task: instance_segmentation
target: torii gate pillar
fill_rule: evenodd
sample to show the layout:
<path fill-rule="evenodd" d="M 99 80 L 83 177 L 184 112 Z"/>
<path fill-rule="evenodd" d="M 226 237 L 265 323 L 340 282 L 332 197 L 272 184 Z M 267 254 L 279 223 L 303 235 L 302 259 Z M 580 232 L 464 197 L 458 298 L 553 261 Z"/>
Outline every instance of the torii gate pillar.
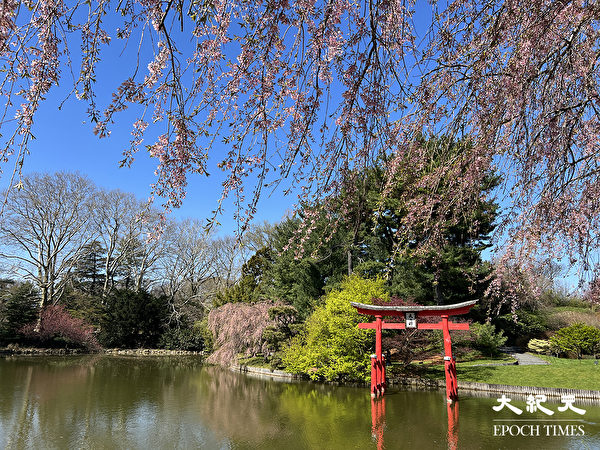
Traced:
<path fill-rule="evenodd" d="M 441 329 L 443 333 L 446 394 L 448 402 L 452 402 L 458 399 L 456 363 L 452 353 L 450 330 L 469 330 L 469 323 L 453 323 L 449 321 L 449 316 L 454 315 L 465 314 L 474 306 L 477 301 L 471 301 L 452 305 L 430 306 L 377 306 L 351 302 L 352 306 L 356 308 L 359 313 L 367 315 L 375 316 L 375 321 L 370 323 L 360 323 L 358 328 L 367 329 L 375 329 L 376 333 L 375 354 L 371 356 L 371 397 L 383 395 L 385 391 L 385 362 L 382 352 L 382 329 L 404 329 L 408 328 L 425 329 Z M 405 323 L 392 322 L 387 324 L 383 320 L 383 316 L 404 316 Z M 437 323 L 421 323 L 418 318 L 433 316 L 440 317 L 441 321 Z"/>
<path fill-rule="evenodd" d="M 446 397 L 449 402 L 457 400 L 458 398 L 457 376 L 456 371 L 456 362 L 452 354 L 451 339 L 449 331 L 449 326 L 448 315 L 441 315 L 442 323 L 442 327 L 444 343 L 444 360 L 445 370 L 446 392 Z"/>

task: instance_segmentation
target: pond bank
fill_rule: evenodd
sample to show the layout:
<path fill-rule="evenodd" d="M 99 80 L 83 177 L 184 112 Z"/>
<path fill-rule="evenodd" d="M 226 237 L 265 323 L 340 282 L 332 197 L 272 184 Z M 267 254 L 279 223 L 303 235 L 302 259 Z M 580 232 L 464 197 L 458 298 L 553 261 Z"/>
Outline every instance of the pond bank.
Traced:
<path fill-rule="evenodd" d="M 461 390 L 471 391 L 488 392 L 501 394 L 536 395 L 542 394 L 551 397 L 559 398 L 565 395 L 575 395 L 576 398 L 581 399 L 600 400 L 600 391 L 564 388 L 556 388 L 533 386 L 520 386 L 463 381 L 458 380 L 459 395 Z M 441 390 L 445 389 L 445 380 L 435 380 L 412 378 L 404 378 L 397 381 L 391 385 L 408 386 L 426 389 L 437 389 Z"/>
<path fill-rule="evenodd" d="M 463 381 L 458 380 L 459 394 L 460 390 L 478 392 L 486 392 L 502 394 L 515 394 L 521 396 L 542 394 L 550 397 L 559 398 L 564 395 L 575 395 L 576 398 L 600 401 L 600 391 L 591 390 L 529 386 L 519 386 Z M 274 369 L 242 365 L 231 365 L 230 370 L 250 375 L 275 379 L 280 380 L 300 380 L 305 378 L 298 375 Z M 390 380 L 389 386 L 408 387 L 425 390 L 445 390 L 445 380 L 434 380 L 423 378 L 411 378 L 405 377 Z M 348 383 L 348 385 L 369 387 L 367 383 Z M 329 383 L 332 384 L 342 384 L 340 383 Z"/>
<path fill-rule="evenodd" d="M 10 346 L 6 347 L 0 348 L 0 356 L 5 355 L 17 355 L 26 356 L 45 355 L 49 356 L 56 355 L 75 355 L 96 354 L 142 356 L 176 356 L 199 355 L 203 355 L 204 352 L 180 350 L 152 349 L 104 349 L 98 352 L 91 352 L 81 349 L 49 348 L 21 347 L 8 345 Z"/>
<path fill-rule="evenodd" d="M 579 389 L 557 388 L 552 388 L 536 386 L 520 386 L 463 381 L 459 379 L 458 384 L 459 391 L 485 392 L 503 394 L 508 394 L 520 396 L 533 394 L 534 395 L 543 394 L 549 397 L 559 398 L 564 395 L 575 395 L 576 398 L 600 401 L 600 391 Z M 0 349 L 0 356 L 39 356 L 82 355 L 90 353 L 79 349 L 48 349 L 11 346 Z M 202 352 L 178 350 L 152 349 L 105 349 L 97 354 L 139 356 L 189 356 L 194 355 L 203 356 Z M 305 378 L 301 376 L 274 369 L 244 365 L 232 365 L 230 370 L 258 377 L 284 381 L 289 380 L 304 380 Z M 441 379 L 433 380 L 424 378 L 404 377 L 397 377 L 389 381 L 389 386 L 409 387 L 422 390 L 445 390 L 445 381 Z M 368 387 L 368 383 L 342 383 L 334 382 L 329 384 L 337 385 L 342 384 L 353 386 L 361 386 Z"/>

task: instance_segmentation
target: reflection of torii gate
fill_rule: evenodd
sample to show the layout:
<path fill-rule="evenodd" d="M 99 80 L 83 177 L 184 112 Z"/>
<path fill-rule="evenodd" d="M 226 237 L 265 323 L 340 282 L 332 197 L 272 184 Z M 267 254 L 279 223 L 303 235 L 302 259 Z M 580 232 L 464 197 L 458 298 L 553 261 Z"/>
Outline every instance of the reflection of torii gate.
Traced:
<path fill-rule="evenodd" d="M 456 363 L 452 356 L 451 341 L 449 330 L 469 330 L 469 323 L 453 323 L 448 321 L 448 316 L 465 314 L 476 304 L 476 300 L 451 305 L 431 306 L 380 306 L 351 302 L 360 314 L 375 316 L 375 321 L 370 323 L 360 323 L 358 328 L 367 329 L 376 329 L 376 353 L 371 358 L 371 396 L 383 395 L 385 388 L 385 363 L 382 353 L 382 329 L 441 329 L 443 333 L 445 357 L 444 355 L 445 367 L 446 391 L 447 400 L 451 402 L 458 399 L 456 368 Z M 405 323 L 384 323 L 383 316 L 404 316 Z M 441 317 L 441 321 L 437 323 L 422 323 L 418 319 L 427 316 Z"/>

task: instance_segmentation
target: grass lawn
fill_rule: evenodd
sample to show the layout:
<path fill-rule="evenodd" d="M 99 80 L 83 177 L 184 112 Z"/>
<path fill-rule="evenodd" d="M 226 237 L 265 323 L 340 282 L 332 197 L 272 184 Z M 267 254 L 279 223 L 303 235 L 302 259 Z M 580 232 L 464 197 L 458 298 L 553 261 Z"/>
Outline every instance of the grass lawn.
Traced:
<path fill-rule="evenodd" d="M 261 356 L 245 357 L 247 356 L 239 356 L 238 359 L 238 365 L 245 365 L 254 367 L 265 368 L 271 368 L 270 364 Z"/>
<path fill-rule="evenodd" d="M 520 365 L 498 366 L 473 366 L 473 364 L 484 364 L 492 361 L 485 360 L 457 364 L 457 374 L 459 380 L 466 381 L 522 386 L 529 386 L 596 390 L 600 390 L 600 365 L 596 365 L 593 359 L 574 360 L 543 356 L 551 365 Z M 443 365 L 423 365 L 415 368 L 415 374 L 428 378 L 443 379 L 444 375 Z"/>
<path fill-rule="evenodd" d="M 573 305 L 569 306 L 558 306 L 550 308 L 551 313 L 562 312 L 566 312 L 564 311 L 571 312 L 581 312 L 587 314 L 594 314 L 594 310 L 593 312 L 588 306 L 578 306 Z"/>
<path fill-rule="evenodd" d="M 505 354 L 502 354 L 492 358 L 493 357 L 482 359 L 475 359 L 464 361 L 457 362 L 457 367 L 474 366 L 480 365 L 495 364 L 514 364 L 516 361 L 516 359 L 509 355 Z"/>

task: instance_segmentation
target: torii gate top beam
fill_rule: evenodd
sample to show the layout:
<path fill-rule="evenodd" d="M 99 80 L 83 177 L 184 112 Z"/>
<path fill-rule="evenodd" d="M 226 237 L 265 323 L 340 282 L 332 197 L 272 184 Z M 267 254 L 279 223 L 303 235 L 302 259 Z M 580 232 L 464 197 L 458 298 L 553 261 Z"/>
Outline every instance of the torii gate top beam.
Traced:
<path fill-rule="evenodd" d="M 351 302 L 351 305 L 356 308 L 359 313 L 367 315 L 384 316 L 404 316 L 406 312 L 415 312 L 419 317 L 430 316 L 446 316 L 466 314 L 477 302 L 476 300 L 449 305 L 445 305 L 423 306 L 419 305 L 405 306 L 389 306 L 369 305 L 355 302 Z"/>

